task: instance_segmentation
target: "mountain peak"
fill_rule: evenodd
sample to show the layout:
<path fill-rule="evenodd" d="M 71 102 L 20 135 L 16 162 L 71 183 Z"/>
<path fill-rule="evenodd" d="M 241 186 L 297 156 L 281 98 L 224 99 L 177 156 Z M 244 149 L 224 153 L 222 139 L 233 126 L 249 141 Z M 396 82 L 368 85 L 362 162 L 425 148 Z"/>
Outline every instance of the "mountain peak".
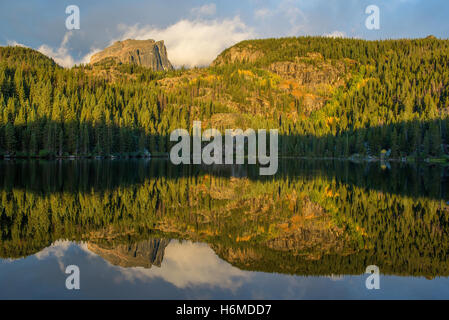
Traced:
<path fill-rule="evenodd" d="M 116 42 L 102 51 L 95 54 L 91 57 L 90 64 L 94 64 L 106 59 L 113 59 L 120 63 L 133 64 L 149 68 L 155 71 L 169 70 L 173 69 L 173 67 L 168 59 L 166 47 L 163 40 L 157 41 L 151 39 L 143 40 L 128 39 Z"/>

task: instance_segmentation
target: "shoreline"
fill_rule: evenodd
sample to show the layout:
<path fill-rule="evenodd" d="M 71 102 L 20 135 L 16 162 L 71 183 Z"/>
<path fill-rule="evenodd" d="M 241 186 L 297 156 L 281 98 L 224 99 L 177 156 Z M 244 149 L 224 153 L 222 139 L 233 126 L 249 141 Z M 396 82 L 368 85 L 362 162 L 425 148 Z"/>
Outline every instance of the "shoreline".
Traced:
<path fill-rule="evenodd" d="M 337 161 L 350 161 L 356 163 L 376 162 L 385 163 L 391 162 L 400 163 L 421 163 L 432 164 L 449 165 L 449 157 L 429 158 L 418 159 L 413 157 L 403 158 L 391 158 L 365 157 L 357 157 L 353 156 L 349 157 L 310 157 L 300 156 L 302 157 L 294 156 L 279 156 L 279 159 L 284 159 L 305 160 L 310 161 L 314 160 Z M 74 160 L 120 160 L 143 159 L 169 159 L 169 153 L 165 154 L 145 155 L 120 155 L 98 156 L 91 155 L 85 156 L 54 156 L 50 157 L 32 156 L 10 156 L 0 155 L 0 160 L 6 160 L 4 161 L 15 160 Z"/>

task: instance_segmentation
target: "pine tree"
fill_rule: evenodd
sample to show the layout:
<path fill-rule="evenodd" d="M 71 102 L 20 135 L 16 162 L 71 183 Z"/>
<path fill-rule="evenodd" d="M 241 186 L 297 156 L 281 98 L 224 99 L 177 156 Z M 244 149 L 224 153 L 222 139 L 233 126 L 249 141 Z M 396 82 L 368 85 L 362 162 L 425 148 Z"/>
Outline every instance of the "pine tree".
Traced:
<path fill-rule="evenodd" d="M 431 146 L 430 149 L 430 153 L 435 156 L 437 157 L 441 155 L 442 151 L 441 146 L 441 141 L 442 143 L 441 137 L 440 130 L 437 124 L 433 123 L 432 122 L 430 129 L 430 134 L 429 134 Z"/>
<path fill-rule="evenodd" d="M 29 153 L 34 156 L 35 155 L 38 153 L 38 144 L 37 139 L 36 132 L 33 131 L 31 134 L 30 140 Z"/>
<path fill-rule="evenodd" d="M 146 148 L 146 138 L 145 133 L 146 132 L 142 131 L 139 138 L 139 151 L 143 153 Z"/>
<path fill-rule="evenodd" d="M 9 154 L 14 154 L 16 150 L 16 146 L 17 140 L 16 142 L 15 131 L 14 127 L 12 124 L 8 122 L 5 128 L 5 138 L 6 150 L 7 150 Z"/>
<path fill-rule="evenodd" d="M 397 137 L 397 134 L 396 129 L 393 129 L 392 133 L 391 134 L 391 146 L 390 144 L 391 150 L 391 156 L 394 158 L 398 158 L 399 156 L 398 135 Z"/>

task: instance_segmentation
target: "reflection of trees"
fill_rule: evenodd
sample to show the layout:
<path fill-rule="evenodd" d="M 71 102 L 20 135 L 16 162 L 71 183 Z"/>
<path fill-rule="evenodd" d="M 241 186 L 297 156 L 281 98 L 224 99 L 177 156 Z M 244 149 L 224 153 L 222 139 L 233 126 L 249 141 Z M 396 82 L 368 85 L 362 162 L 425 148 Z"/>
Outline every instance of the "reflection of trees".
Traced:
<path fill-rule="evenodd" d="M 58 239 L 83 240 L 91 242 L 90 248 L 115 264 L 126 266 L 136 265 L 147 266 L 160 264 L 165 242 L 154 243 L 156 238 L 178 238 L 208 242 L 220 256 L 238 267 L 246 269 L 299 274 L 341 274 L 362 273 L 368 264 L 377 264 L 384 273 L 433 276 L 449 274 L 448 254 L 449 208 L 438 194 L 443 194 L 439 179 L 422 178 L 416 172 L 406 171 L 409 190 L 405 195 L 401 190 L 400 181 L 404 182 L 404 171 L 396 168 L 395 179 L 387 187 L 384 182 L 371 189 L 372 180 L 379 179 L 379 172 L 363 169 L 361 175 L 359 165 L 357 170 L 348 170 L 345 177 L 329 174 L 334 169 L 325 167 L 320 171 L 306 171 L 271 179 L 232 178 L 219 174 L 151 175 L 145 169 L 138 180 L 121 185 L 119 180 L 113 183 L 113 188 L 107 187 L 91 190 L 84 187 L 77 190 L 67 186 L 61 189 L 48 182 L 50 192 L 39 192 L 23 183 L 24 187 L 6 187 L 1 191 L 0 222 L 1 237 L 0 250 L 1 257 L 18 257 L 33 254 Z M 428 176 L 439 176 L 431 169 Z M 431 196 L 418 196 L 427 192 Z M 84 185 L 80 179 L 79 186 Z"/>

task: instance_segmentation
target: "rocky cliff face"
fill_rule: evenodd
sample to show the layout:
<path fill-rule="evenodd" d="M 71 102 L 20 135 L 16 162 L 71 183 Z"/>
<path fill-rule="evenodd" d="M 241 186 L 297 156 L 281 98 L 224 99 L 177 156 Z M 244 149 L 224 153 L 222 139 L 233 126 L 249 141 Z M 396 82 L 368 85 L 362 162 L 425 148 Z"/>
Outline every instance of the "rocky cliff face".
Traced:
<path fill-rule="evenodd" d="M 244 64 L 238 67 L 239 74 L 252 74 L 253 69 L 263 69 L 277 76 L 278 82 L 277 88 L 286 93 L 296 98 L 300 105 L 304 116 L 308 116 L 311 112 L 321 109 L 325 104 L 333 95 L 335 89 L 343 85 L 347 79 L 351 74 L 351 70 L 355 67 L 356 62 L 349 59 L 325 59 L 322 54 L 317 52 L 298 53 L 298 56 L 288 57 L 280 56 L 269 56 L 269 52 L 265 52 L 260 48 L 249 43 L 243 43 L 230 48 L 221 53 L 211 65 L 212 67 L 236 64 Z M 269 101 L 265 100 L 260 95 L 256 95 L 249 99 L 250 103 L 245 105 L 246 110 L 240 110 L 240 112 L 247 113 L 260 113 L 272 109 Z M 291 115 L 296 111 L 292 108 L 290 111 Z M 252 108 L 259 108 L 254 110 L 249 110 L 249 106 Z M 286 50 L 293 50 L 284 45 Z M 244 69 L 252 68 L 249 72 Z"/>
<path fill-rule="evenodd" d="M 242 48 L 235 46 L 230 48 L 226 50 L 221 54 L 212 62 L 211 66 L 221 66 L 225 65 L 229 63 L 244 62 L 254 62 L 263 57 L 264 55 L 262 51 L 256 50 L 250 45 L 246 47 Z"/>
<path fill-rule="evenodd" d="M 130 244 L 121 244 L 111 247 L 107 247 L 92 243 L 88 243 L 88 249 L 102 257 L 114 265 L 125 267 L 139 267 L 150 268 L 154 266 L 160 267 L 163 260 L 165 249 L 171 240 L 165 239 L 151 239 L 148 240 Z"/>
<path fill-rule="evenodd" d="M 173 67 L 168 59 L 166 48 L 163 41 L 145 40 L 133 40 L 130 39 L 116 42 L 102 51 L 97 53 L 91 57 L 90 64 L 94 64 L 102 61 L 106 59 L 112 59 L 120 63 L 137 65 L 149 68 L 155 71 L 171 70 Z"/>
<path fill-rule="evenodd" d="M 292 80 L 296 81 L 299 85 L 306 85 L 310 86 L 323 84 L 332 85 L 342 79 L 349 71 L 349 67 L 345 62 L 336 60 L 337 61 L 326 61 L 320 53 L 309 53 L 304 57 L 296 57 L 294 61 L 275 62 L 269 65 L 268 69 L 272 72 L 278 74 L 283 79 Z"/>

